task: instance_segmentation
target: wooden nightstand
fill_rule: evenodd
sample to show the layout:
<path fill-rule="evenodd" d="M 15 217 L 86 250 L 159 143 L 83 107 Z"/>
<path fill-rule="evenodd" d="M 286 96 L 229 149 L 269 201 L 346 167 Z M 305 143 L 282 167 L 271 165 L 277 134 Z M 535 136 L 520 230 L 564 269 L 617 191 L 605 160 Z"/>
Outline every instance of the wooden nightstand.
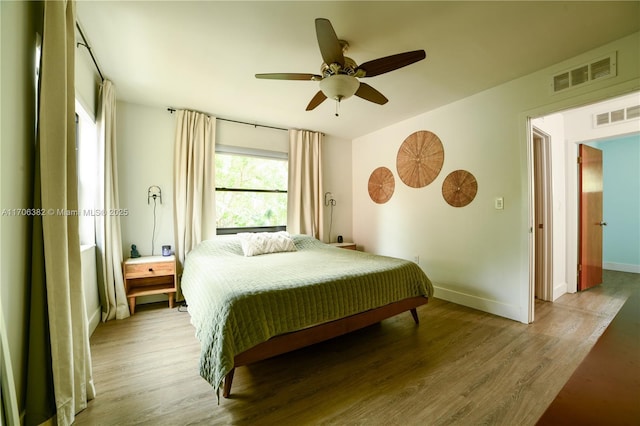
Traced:
<path fill-rule="evenodd" d="M 169 307 L 173 308 L 176 290 L 177 277 L 176 272 L 176 260 L 174 255 L 169 256 L 147 256 L 136 258 L 130 258 L 123 262 L 123 272 L 125 291 L 129 302 L 130 314 L 135 314 L 136 297 L 157 294 L 167 294 L 169 298 Z"/>
<path fill-rule="evenodd" d="M 344 242 L 340 243 L 330 243 L 330 245 L 341 248 L 345 249 L 356 250 L 356 244 L 352 242 Z"/>

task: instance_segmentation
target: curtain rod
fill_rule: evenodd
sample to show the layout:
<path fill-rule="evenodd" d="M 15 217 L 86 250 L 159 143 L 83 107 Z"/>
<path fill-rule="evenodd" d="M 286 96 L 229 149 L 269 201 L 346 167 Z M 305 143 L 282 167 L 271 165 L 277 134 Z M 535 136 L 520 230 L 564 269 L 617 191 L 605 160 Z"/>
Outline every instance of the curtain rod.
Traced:
<path fill-rule="evenodd" d="M 83 44 L 82 42 L 78 42 L 76 43 L 76 47 L 80 46 L 81 45 L 85 47 L 88 51 L 99 74 L 102 81 L 104 81 L 104 78 L 102 73 L 98 65 L 94 56 L 91 48 L 88 44 L 85 37 L 83 32 L 78 22 L 76 20 L 76 26 L 83 41 Z"/>
<path fill-rule="evenodd" d="M 273 129 L 277 130 L 288 131 L 289 129 L 278 127 L 253 123 L 251 123 L 235 120 L 218 117 L 214 117 L 218 120 L 236 123 L 241 124 L 250 125 L 256 127 L 260 127 Z M 176 110 L 177 109 L 168 106 L 167 111 L 169 111 L 172 115 Z M 213 116 L 212 115 L 207 113 L 201 112 L 202 113 L 209 116 Z M 198 112 L 200 111 L 195 111 Z"/>

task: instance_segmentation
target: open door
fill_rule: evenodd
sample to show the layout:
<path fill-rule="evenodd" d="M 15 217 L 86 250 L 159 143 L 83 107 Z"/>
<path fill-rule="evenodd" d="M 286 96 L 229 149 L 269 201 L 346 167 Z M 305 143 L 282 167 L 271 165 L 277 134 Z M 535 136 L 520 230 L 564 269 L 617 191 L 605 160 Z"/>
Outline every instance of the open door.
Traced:
<path fill-rule="evenodd" d="M 533 126 L 532 132 L 533 150 L 534 206 L 534 218 L 535 262 L 534 278 L 535 288 L 534 297 L 540 300 L 553 301 L 552 268 L 553 251 L 552 242 L 552 216 L 550 148 L 550 136 Z"/>
<path fill-rule="evenodd" d="M 582 291 L 602 283 L 602 254 L 603 228 L 606 224 L 603 220 L 603 195 L 602 172 L 602 151 L 586 145 L 582 144 L 579 147 L 579 180 L 580 188 L 579 211 L 579 245 L 578 290 Z"/>

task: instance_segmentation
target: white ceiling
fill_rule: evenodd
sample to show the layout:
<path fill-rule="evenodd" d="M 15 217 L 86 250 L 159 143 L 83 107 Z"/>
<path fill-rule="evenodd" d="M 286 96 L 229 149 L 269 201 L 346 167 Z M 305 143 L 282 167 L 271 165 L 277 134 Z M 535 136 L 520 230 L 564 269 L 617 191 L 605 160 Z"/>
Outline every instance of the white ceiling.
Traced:
<path fill-rule="evenodd" d="M 116 84 L 118 99 L 147 105 L 194 109 L 225 118 L 266 125 L 312 129 L 347 139 L 351 139 L 546 67 L 640 30 L 640 1 L 608 2 L 457 2 L 307 2 L 258 2 L 80 1 L 77 5 L 77 17 L 104 75 Z M 393 72 L 364 80 L 390 99 L 383 107 L 355 97 L 341 102 L 339 117 L 335 117 L 335 102 L 327 100 L 313 111 L 305 112 L 305 107 L 318 89 L 318 82 L 259 80 L 253 74 L 276 72 L 319 73 L 321 58 L 316 38 L 314 20 L 318 17 L 329 18 L 339 38 L 351 44 L 347 55 L 359 63 L 401 52 L 423 49 L 427 52 L 427 59 Z"/>

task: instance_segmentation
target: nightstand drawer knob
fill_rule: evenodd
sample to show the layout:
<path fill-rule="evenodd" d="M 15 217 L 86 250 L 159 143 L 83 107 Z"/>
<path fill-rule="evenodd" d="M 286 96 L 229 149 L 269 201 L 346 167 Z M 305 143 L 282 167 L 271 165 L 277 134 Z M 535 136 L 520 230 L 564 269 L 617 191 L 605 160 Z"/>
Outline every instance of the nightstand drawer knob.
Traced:
<path fill-rule="evenodd" d="M 153 268 L 149 268 L 148 270 L 149 272 L 153 272 Z"/>

